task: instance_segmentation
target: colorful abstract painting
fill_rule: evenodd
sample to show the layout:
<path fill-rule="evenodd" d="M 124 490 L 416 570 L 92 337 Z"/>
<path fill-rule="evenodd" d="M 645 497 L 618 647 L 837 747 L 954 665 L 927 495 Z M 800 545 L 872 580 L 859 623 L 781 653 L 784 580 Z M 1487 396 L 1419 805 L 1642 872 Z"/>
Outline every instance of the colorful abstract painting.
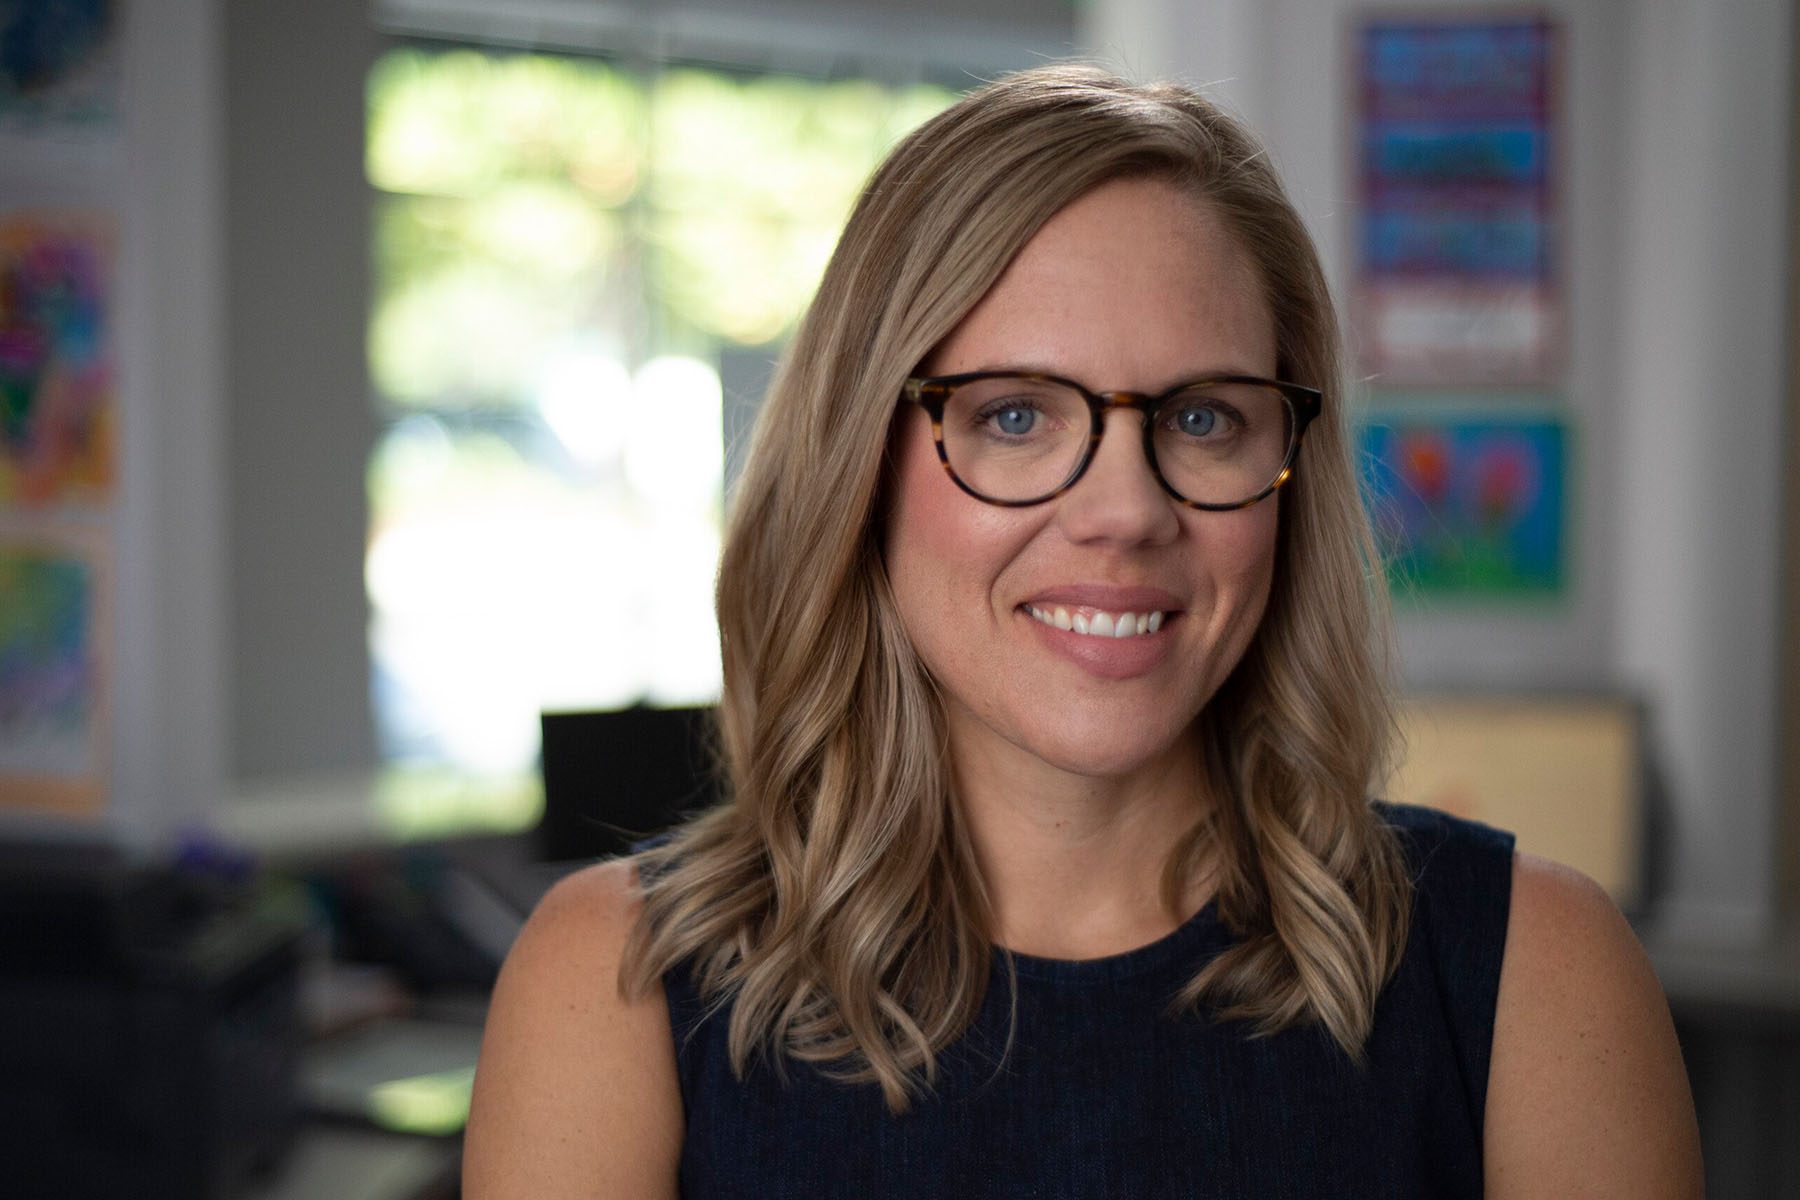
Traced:
<path fill-rule="evenodd" d="M 1382 17 L 1363 24 L 1357 39 L 1358 268 L 1355 309 L 1363 367 L 1390 384 L 1541 384 L 1551 378 L 1561 354 L 1556 168 L 1558 143 L 1559 35 L 1554 21 L 1528 12 L 1504 16 Z"/>
<path fill-rule="evenodd" d="M 107 602 L 105 558 L 95 545 L 98 535 L 87 530 L 73 535 L 0 533 L 0 800 L 57 807 L 78 807 L 101 796 L 106 715 L 104 631 Z"/>
<path fill-rule="evenodd" d="M 115 384 L 110 325 L 110 236 L 101 219 L 34 213 L 0 217 L 0 511 L 66 505 L 102 505 L 111 498 L 115 475 Z"/>
<path fill-rule="evenodd" d="M 1554 416 L 1389 411 L 1365 417 L 1359 431 L 1359 445 L 1366 498 L 1395 591 L 1497 596 L 1557 593 L 1563 586 L 1567 439 L 1563 422 Z"/>

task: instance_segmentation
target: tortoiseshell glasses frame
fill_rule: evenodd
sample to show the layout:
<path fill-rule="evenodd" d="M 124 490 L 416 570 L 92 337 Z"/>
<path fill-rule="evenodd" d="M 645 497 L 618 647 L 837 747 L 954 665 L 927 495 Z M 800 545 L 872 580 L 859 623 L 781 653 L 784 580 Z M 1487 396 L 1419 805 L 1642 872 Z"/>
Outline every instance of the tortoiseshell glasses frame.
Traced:
<path fill-rule="evenodd" d="M 1047 502 L 1074 487 L 1089 467 L 1104 433 L 1104 414 L 1118 408 L 1134 409 L 1144 415 L 1142 439 L 1145 456 L 1159 485 L 1171 498 L 1188 507 L 1206 511 L 1231 511 L 1248 507 L 1269 496 L 1292 477 L 1305 428 L 1322 412 L 1323 394 L 1319 389 L 1295 383 L 1234 374 L 1200 377 L 1155 394 L 1126 391 L 1096 392 L 1068 378 L 1043 373 L 1010 371 L 979 371 L 951 375 L 909 378 L 903 383 L 902 400 L 918 404 L 929 415 L 939 461 L 957 488 L 983 502 L 1002 507 L 1027 507 Z M 1027 499 L 995 499 L 976 490 L 958 475 L 951 463 L 944 436 L 944 411 L 951 394 L 962 384 L 994 379 L 1058 385 L 1084 397 L 1090 414 L 1090 432 L 1087 447 L 1067 477 L 1054 489 Z M 1289 408 L 1288 441 L 1279 466 L 1267 482 L 1246 498 L 1226 503 L 1196 502 L 1178 491 L 1163 474 L 1154 446 L 1156 413 L 1168 402 L 1185 393 L 1199 391 L 1213 385 L 1254 385 L 1271 389 L 1281 395 Z"/>

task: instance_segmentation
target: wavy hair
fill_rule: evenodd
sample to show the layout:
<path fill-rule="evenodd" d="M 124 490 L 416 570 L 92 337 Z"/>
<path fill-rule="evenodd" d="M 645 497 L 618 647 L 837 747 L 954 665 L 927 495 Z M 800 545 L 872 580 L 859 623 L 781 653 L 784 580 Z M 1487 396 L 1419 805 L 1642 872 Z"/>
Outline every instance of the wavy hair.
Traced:
<path fill-rule="evenodd" d="M 1211 861 L 1218 912 L 1235 939 L 1185 986 L 1176 1003 L 1248 1023 L 1251 1037 L 1314 1021 L 1359 1063 L 1377 1000 L 1405 945 L 1413 889 L 1396 838 L 1366 800 L 1385 773 L 1392 731 L 1385 598 L 1345 441 L 1336 317 L 1316 251 L 1258 141 L 1213 103 L 1180 85 L 1133 85 L 1093 68 L 1061 64 L 1010 75 L 971 94 L 904 138 L 867 184 L 768 394 L 731 512 L 716 593 L 725 676 L 717 733 L 728 798 L 638 859 L 643 905 L 619 975 L 625 994 L 644 995 L 667 970 L 687 968 L 716 1013 L 729 1008 L 728 1045 L 734 1071 L 793 1057 L 847 1081 L 876 1082 L 896 1113 L 935 1079 L 936 1055 L 970 1026 L 991 978 L 990 904 L 951 788 L 942 705 L 903 631 L 880 555 L 888 441 L 902 382 L 988 290 L 1015 254 L 1054 213 L 1102 182 L 1134 176 L 1168 180 L 1214 208 L 1254 262 L 1275 322 L 1279 376 L 1324 388 L 1327 402 L 1283 496 L 1273 583 L 1263 620 L 1244 658 L 1199 717 L 1197 739 L 1213 804 L 1196 797 L 1196 826 L 1169 852 L 1160 886 L 1169 910 Z"/>

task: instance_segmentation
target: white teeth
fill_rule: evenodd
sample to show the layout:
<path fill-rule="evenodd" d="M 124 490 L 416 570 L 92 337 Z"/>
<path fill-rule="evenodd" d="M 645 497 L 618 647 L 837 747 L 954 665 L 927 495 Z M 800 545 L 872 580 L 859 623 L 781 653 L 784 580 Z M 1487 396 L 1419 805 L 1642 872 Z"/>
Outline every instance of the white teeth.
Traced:
<path fill-rule="evenodd" d="M 1052 610 L 1043 609 L 1027 604 L 1025 608 L 1028 614 L 1040 622 L 1055 628 L 1092 636 L 1119 638 L 1138 636 L 1157 632 L 1162 626 L 1165 614 L 1159 611 L 1146 613 L 1110 613 L 1103 610 L 1094 610 L 1091 614 L 1078 611 L 1072 614 L 1066 607 L 1058 606 Z"/>

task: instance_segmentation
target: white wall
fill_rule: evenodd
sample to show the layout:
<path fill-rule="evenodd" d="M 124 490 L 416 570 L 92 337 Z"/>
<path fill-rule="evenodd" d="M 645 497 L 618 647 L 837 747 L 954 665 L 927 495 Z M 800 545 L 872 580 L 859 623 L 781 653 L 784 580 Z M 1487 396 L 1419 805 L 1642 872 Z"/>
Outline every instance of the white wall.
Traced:
<path fill-rule="evenodd" d="M 223 793 L 226 751 L 223 625 L 227 619 L 221 519 L 226 503 L 222 450 L 223 382 L 219 13 L 212 0 L 146 0 L 124 6 L 123 172 L 119 203 L 121 235 L 116 322 L 119 338 L 121 481 L 115 533 L 117 585 L 113 643 L 115 689 L 112 823 L 130 839 L 145 842 L 211 811 Z"/>
<path fill-rule="evenodd" d="M 366 468 L 377 422 L 369 391 L 365 343 L 369 305 L 371 193 L 364 172 L 365 82 L 379 47 L 365 0 L 258 0 L 222 5 L 224 207 L 226 386 L 223 447 L 229 500 L 224 519 L 228 592 L 229 774 L 236 780 L 371 768 L 375 762 L 363 563 L 368 527 Z"/>
<path fill-rule="evenodd" d="M 372 763 L 361 551 L 366 529 L 363 471 L 372 426 L 362 344 L 367 298 L 367 196 L 361 173 L 362 84 L 374 39 L 362 0 L 291 0 L 227 6 L 226 0 L 146 0 L 125 6 L 120 279 L 116 317 L 120 340 L 121 494 L 116 533 L 114 760 L 108 822 L 133 842 L 151 842 L 207 818 L 242 776 Z"/>
<path fill-rule="evenodd" d="M 1622 211 L 1629 254 L 1622 275 L 1622 381 L 1631 420 L 1622 440 L 1623 492 L 1631 501 L 1620 530 L 1620 605 L 1614 649 L 1621 674 L 1659 698 L 1660 732 L 1677 813 L 1671 922 L 1698 929 L 1763 925 L 1773 910 L 1777 832 L 1780 495 L 1786 427 L 1784 416 L 1790 63 L 1794 60 L 1790 5 L 1767 2 L 1649 4 L 1632 27 L 1635 67 L 1629 98 L 1630 205 Z"/>
<path fill-rule="evenodd" d="M 1562 391 L 1574 425 L 1571 580 L 1564 601 L 1537 610 L 1403 609 L 1399 616 L 1404 672 L 1413 685 L 1627 690 L 1648 701 L 1651 745 L 1671 800 L 1657 927 L 1668 934 L 1752 938 L 1772 920 L 1777 748 L 1775 738 L 1779 470 L 1783 404 L 1790 5 L 1776 1 L 1561 0 L 1545 5 L 1564 26 L 1562 177 L 1570 354 Z M 1346 0 L 1102 0 L 1088 9 L 1087 47 L 1132 73 L 1205 83 L 1259 128 L 1315 233 L 1340 296 L 1350 269 L 1349 29 L 1368 5 Z M 1407 6 L 1416 12 L 1492 6 L 1439 0 Z"/>

